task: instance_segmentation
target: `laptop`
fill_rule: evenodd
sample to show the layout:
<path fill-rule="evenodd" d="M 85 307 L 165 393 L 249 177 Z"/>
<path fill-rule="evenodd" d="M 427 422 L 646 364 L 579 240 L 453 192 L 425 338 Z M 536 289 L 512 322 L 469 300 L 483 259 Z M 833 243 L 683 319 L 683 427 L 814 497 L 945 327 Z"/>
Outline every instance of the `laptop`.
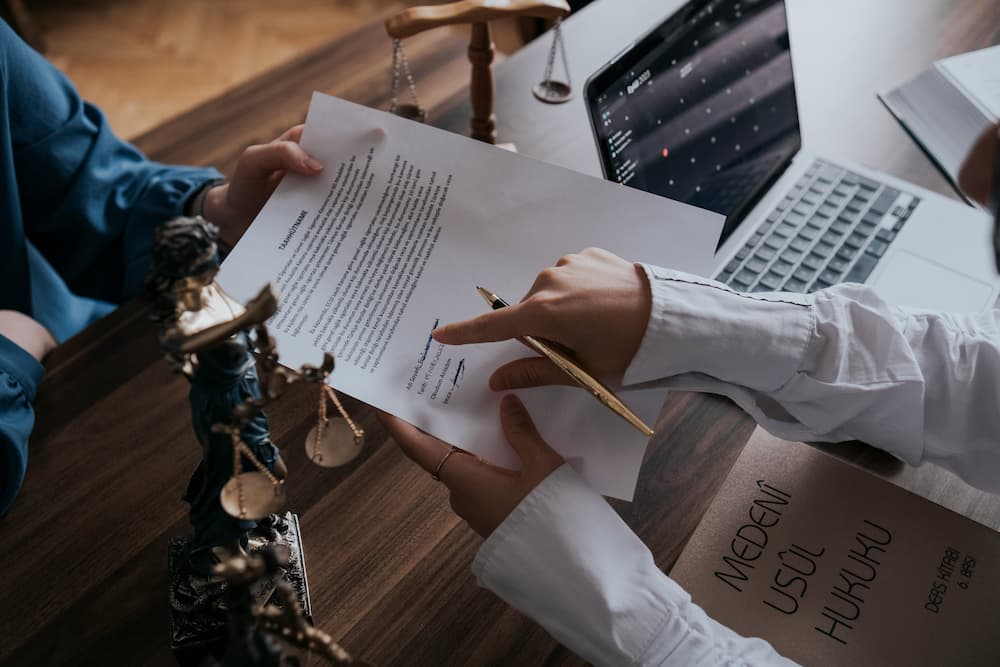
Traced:
<path fill-rule="evenodd" d="M 871 283 L 889 303 L 954 312 L 967 312 L 999 306 L 1000 281 L 994 268 L 990 238 L 992 220 L 984 212 L 866 167 L 813 155 L 802 145 L 784 0 L 692 0 L 594 74 L 586 84 L 586 102 L 605 178 L 726 215 L 712 277 L 740 291 L 786 291 L 808 293 L 841 282 Z"/>

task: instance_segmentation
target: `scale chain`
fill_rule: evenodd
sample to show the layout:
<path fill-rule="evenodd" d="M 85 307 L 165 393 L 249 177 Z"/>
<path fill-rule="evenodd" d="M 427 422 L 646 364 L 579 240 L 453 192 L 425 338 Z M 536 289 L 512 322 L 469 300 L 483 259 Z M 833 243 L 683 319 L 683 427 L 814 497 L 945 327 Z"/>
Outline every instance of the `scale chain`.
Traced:
<path fill-rule="evenodd" d="M 408 61 L 408 59 L 402 46 L 401 39 L 397 38 L 393 40 L 392 72 L 391 83 L 390 113 L 396 113 L 398 106 L 398 101 L 399 81 L 401 72 L 406 78 L 409 91 L 415 106 L 420 107 L 419 100 L 417 95 L 415 83 Z"/>
<path fill-rule="evenodd" d="M 572 83 L 570 73 L 566 51 L 565 42 L 561 30 L 561 18 L 558 18 L 555 27 L 555 38 L 558 42 L 566 79 L 566 84 L 571 87 Z"/>
<path fill-rule="evenodd" d="M 557 49 L 561 56 L 566 76 L 566 84 L 571 85 L 570 75 L 564 41 L 562 37 L 561 27 L 562 19 L 557 17 L 553 30 L 553 37 L 543 76 L 543 81 L 551 81 L 557 53 Z"/>
<path fill-rule="evenodd" d="M 393 41 L 391 81 L 390 113 L 395 113 L 398 105 L 399 64 L 399 51 L 401 46 L 399 38 Z"/>
<path fill-rule="evenodd" d="M 243 487 L 239 475 L 241 465 L 239 444 L 240 438 L 238 431 L 234 430 L 231 433 L 231 439 L 233 455 L 233 461 L 232 478 L 236 481 L 237 493 L 237 498 L 239 513 L 239 518 L 245 520 L 246 516 L 245 501 Z"/>
<path fill-rule="evenodd" d="M 313 447 L 313 460 L 322 461 L 322 455 L 320 451 L 320 445 L 327 421 L 326 394 L 322 387 L 319 393 L 318 417 L 316 429 L 316 434 Z"/>
<path fill-rule="evenodd" d="M 237 518 L 246 519 L 246 502 L 244 489 L 240 475 L 242 471 L 242 460 L 244 456 L 251 464 L 255 468 L 267 478 L 274 489 L 285 483 L 276 477 L 263 463 L 259 461 L 247 445 L 243 442 L 238 429 L 234 429 L 231 433 L 231 438 L 233 453 L 233 471 L 232 476 L 236 483 L 238 507 L 240 516 Z"/>
<path fill-rule="evenodd" d="M 356 442 L 364 437 L 364 432 L 350 416 L 344 407 L 334 389 L 328 385 L 324 385 L 324 389 L 353 434 Z"/>

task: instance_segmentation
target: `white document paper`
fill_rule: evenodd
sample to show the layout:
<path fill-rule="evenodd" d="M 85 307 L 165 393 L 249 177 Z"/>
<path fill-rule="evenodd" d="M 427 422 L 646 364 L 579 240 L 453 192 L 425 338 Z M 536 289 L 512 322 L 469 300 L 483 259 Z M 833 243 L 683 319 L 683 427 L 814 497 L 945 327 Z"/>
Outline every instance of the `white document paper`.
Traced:
<path fill-rule="evenodd" d="M 491 372 L 506 361 L 535 354 L 517 342 L 445 347 L 429 338 L 435 326 L 479 315 L 489 309 L 475 290 L 478 284 L 515 303 L 528 291 L 537 273 L 565 254 L 595 245 L 627 258 L 703 273 L 709 269 L 723 220 L 716 214 L 553 166 L 453 134 L 315 92 L 302 138 L 302 146 L 326 166 L 318 177 L 287 176 L 223 265 L 218 281 L 232 295 L 244 302 L 270 281 L 278 291 L 282 305 L 269 324 L 285 365 L 318 364 L 323 350 L 335 354 L 336 366 L 328 381 L 334 388 L 404 419 L 434 435 L 500 465 L 517 468 L 520 464 L 501 433 L 498 408 L 500 396 L 486 386 Z M 602 494 L 631 500 L 647 439 L 580 388 L 554 387 L 519 391 L 545 439 Z M 622 391 L 622 399 L 648 423 L 654 423 L 665 394 L 663 390 Z"/>

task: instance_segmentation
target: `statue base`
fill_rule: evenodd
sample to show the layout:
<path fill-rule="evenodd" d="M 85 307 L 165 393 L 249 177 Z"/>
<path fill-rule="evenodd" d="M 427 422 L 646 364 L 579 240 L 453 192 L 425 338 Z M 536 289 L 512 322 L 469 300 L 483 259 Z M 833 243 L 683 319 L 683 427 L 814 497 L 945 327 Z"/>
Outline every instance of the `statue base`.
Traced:
<path fill-rule="evenodd" d="M 187 537 L 175 537 L 170 540 L 168 554 L 170 644 L 179 665 L 200 665 L 209 657 L 221 661 L 226 649 L 228 633 L 228 610 L 226 606 L 226 583 L 195 575 L 190 569 L 186 555 Z M 278 537 L 275 541 L 288 545 L 290 555 L 282 575 L 292 586 L 303 614 L 311 624 L 311 604 L 305 566 L 304 554 L 297 515 L 287 512 L 280 515 L 272 515 Z M 255 599 L 259 602 L 281 606 L 272 587 L 263 586 L 255 592 Z M 255 532 L 251 534 L 248 552 L 252 554 L 272 543 L 268 538 Z"/>

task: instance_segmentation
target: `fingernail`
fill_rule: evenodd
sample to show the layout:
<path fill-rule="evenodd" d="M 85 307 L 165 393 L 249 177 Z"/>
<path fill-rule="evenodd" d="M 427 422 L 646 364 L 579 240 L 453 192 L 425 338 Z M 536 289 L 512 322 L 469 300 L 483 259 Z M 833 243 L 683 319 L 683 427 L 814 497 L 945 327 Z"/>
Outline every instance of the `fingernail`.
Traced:
<path fill-rule="evenodd" d="M 322 163 L 315 159 L 310 157 L 311 158 L 306 159 L 305 164 L 310 170 L 315 171 L 320 171 L 324 168 Z"/>

